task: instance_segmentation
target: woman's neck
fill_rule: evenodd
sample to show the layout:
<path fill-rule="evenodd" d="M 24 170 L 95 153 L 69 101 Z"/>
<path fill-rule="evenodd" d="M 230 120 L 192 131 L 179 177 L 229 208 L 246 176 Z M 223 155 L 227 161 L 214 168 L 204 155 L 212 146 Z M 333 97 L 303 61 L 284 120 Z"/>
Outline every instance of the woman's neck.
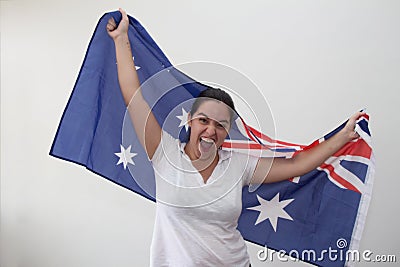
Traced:
<path fill-rule="evenodd" d="M 199 150 L 194 147 L 190 141 L 185 145 L 184 150 L 185 152 L 190 159 L 192 163 L 193 166 L 200 172 L 204 171 L 210 168 L 214 169 L 218 162 L 219 158 L 218 152 L 216 149 L 214 153 L 213 153 L 207 157 L 202 157 L 202 156 Z"/>

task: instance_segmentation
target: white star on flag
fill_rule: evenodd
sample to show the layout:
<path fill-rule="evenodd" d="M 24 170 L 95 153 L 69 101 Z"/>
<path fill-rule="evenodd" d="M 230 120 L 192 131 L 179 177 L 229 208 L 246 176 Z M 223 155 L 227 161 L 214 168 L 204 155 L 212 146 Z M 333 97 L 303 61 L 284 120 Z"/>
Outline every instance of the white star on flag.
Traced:
<path fill-rule="evenodd" d="M 255 224 L 256 225 L 264 220 L 269 219 L 270 222 L 275 232 L 277 231 L 277 226 L 278 218 L 288 219 L 293 221 L 293 219 L 284 209 L 287 205 L 291 203 L 294 199 L 290 199 L 281 201 L 279 201 L 279 193 L 277 193 L 272 200 L 269 201 L 264 199 L 257 195 L 257 198 L 260 205 L 252 207 L 246 208 L 250 210 L 255 210 L 260 212 Z"/>
<path fill-rule="evenodd" d="M 188 112 L 186 112 L 182 107 L 182 115 L 176 116 L 177 118 L 181 120 L 181 121 L 178 127 L 185 126 L 186 131 L 187 131 L 189 126 L 187 122 L 188 118 Z"/>
<path fill-rule="evenodd" d="M 135 69 L 137 70 L 141 68 L 140 66 L 136 66 L 135 64 Z M 133 59 L 134 61 L 134 56 Z"/>
<path fill-rule="evenodd" d="M 124 167 L 124 169 L 125 171 L 128 164 L 129 163 L 133 165 L 135 165 L 135 164 L 132 159 L 133 157 L 137 155 L 137 153 L 132 153 L 130 152 L 131 148 L 131 144 L 126 150 L 121 144 L 120 146 L 121 152 L 117 153 L 113 153 L 120 158 L 116 165 L 118 165 L 122 163 Z"/>

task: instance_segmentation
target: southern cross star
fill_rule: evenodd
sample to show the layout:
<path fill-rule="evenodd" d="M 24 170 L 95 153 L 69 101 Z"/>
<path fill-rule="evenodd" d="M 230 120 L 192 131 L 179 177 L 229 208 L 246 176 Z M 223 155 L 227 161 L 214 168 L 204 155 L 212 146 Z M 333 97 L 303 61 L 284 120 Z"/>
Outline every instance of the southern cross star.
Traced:
<path fill-rule="evenodd" d="M 139 66 L 136 66 L 135 64 L 135 69 L 138 70 L 142 67 Z M 133 59 L 134 61 L 134 56 Z"/>
<path fill-rule="evenodd" d="M 132 159 L 133 157 L 137 155 L 137 153 L 132 153 L 130 152 L 131 148 L 131 144 L 126 150 L 121 144 L 120 146 L 121 152 L 117 153 L 113 153 L 120 158 L 116 165 L 118 165 L 122 163 L 124 167 L 124 171 L 129 163 L 135 165 L 135 164 Z"/>
<path fill-rule="evenodd" d="M 255 224 L 256 225 L 264 220 L 269 219 L 270 222 L 275 232 L 277 231 L 277 224 L 278 218 L 288 219 L 293 221 L 293 219 L 284 209 L 287 205 L 291 203 L 294 199 L 290 199 L 281 201 L 279 201 L 279 193 L 277 193 L 272 200 L 269 201 L 264 199 L 257 195 L 257 198 L 260 205 L 246 208 L 250 210 L 255 210 L 260 212 Z"/>
<path fill-rule="evenodd" d="M 182 115 L 176 116 L 181 122 L 180 123 L 178 127 L 185 126 L 186 131 L 187 131 L 189 126 L 187 122 L 188 118 L 188 112 L 186 112 L 182 107 Z"/>

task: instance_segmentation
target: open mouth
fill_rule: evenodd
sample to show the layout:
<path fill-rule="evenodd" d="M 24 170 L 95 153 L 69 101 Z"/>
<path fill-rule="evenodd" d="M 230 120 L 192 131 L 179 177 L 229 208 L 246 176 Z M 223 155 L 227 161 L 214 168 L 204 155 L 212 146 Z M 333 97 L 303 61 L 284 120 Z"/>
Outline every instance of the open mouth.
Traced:
<path fill-rule="evenodd" d="M 215 141 L 212 139 L 205 137 L 200 137 L 200 151 L 206 153 L 210 152 L 210 151 L 214 146 L 215 148 Z"/>

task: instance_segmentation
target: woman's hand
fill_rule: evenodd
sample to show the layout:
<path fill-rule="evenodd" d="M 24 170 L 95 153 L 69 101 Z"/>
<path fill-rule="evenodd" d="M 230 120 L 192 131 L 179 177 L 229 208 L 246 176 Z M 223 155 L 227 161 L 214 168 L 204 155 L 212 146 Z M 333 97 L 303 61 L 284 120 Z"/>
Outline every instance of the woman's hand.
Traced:
<path fill-rule="evenodd" d="M 111 17 L 108 21 L 106 28 L 109 35 L 113 40 L 115 40 L 119 37 L 127 34 L 129 25 L 129 21 L 128 17 L 126 13 L 123 9 L 119 8 L 120 13 L 121 11 L 122 18 L 118 26 L 117 25 L 113 17 Z"/>
<path fill-rule="evenodd" d="M 356 139 L 360 137 L 358 133 L 355 132 L 355 128 L 357 120 L 362 116 L 366 114 L 365 112 L 358 112 L 351 116 L 348 121 L 344 127 L 341 131 L 341 132 L 344 136 L 348 138 L 349 141 Z"/>

